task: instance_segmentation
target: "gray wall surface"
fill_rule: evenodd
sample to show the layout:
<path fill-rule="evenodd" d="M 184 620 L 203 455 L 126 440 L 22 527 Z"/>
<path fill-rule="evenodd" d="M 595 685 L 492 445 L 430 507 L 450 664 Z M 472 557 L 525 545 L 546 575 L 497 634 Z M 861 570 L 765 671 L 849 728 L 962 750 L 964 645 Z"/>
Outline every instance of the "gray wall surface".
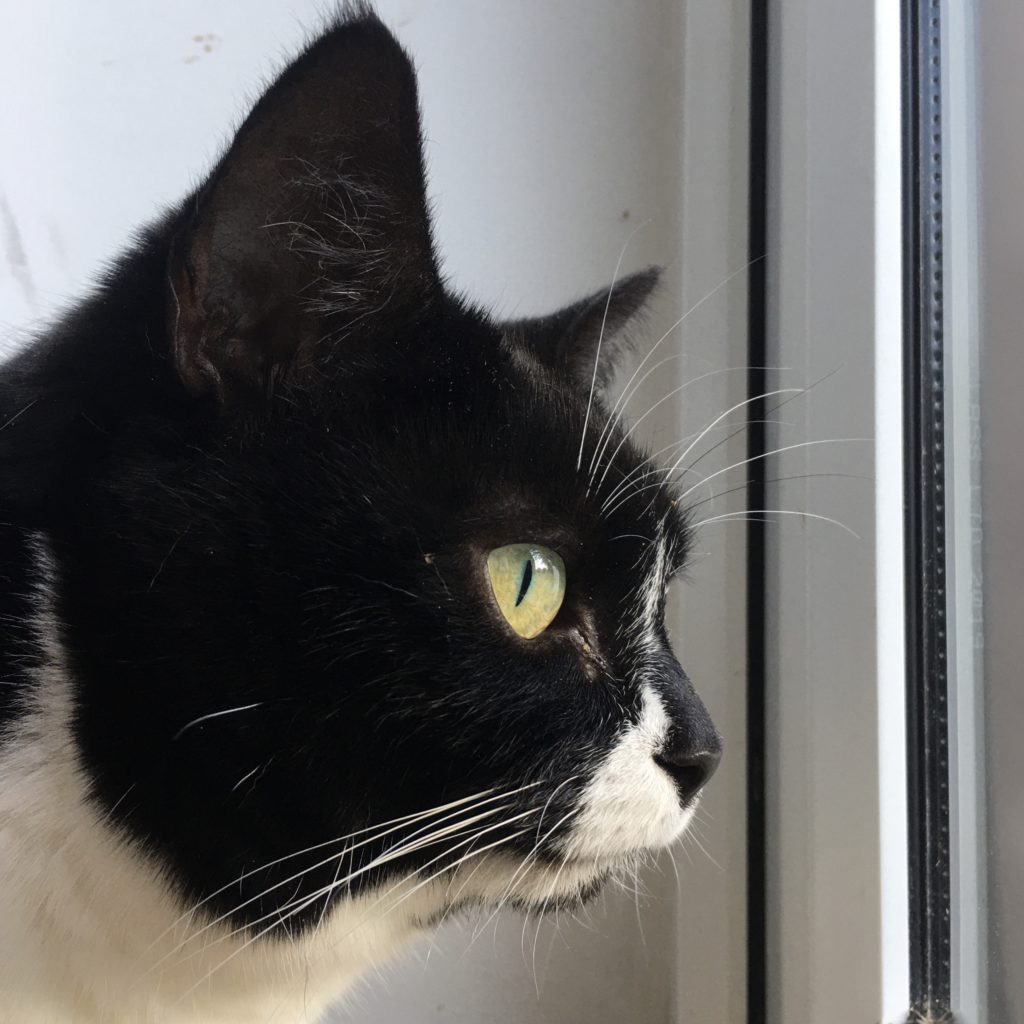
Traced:
<path fill-rule="evenodd" d="M 1024 510 L 1024 337 L 1024 204 L 1020 195 L 1024 174 L 1024 137 L 1019 130 L 1024 86 L 1020 49 L 1024 34 L 1024 6 L 999 0 L 980 0 L 977 10 L 978 37 L 980 248 L 982 511 L 984 619 L 984 700 L 987 796 L 988 875 L 989 1020 L 994 1023 L 1024 1020 L 1024 745 L 1024 546 L 1021 539 Z"/>

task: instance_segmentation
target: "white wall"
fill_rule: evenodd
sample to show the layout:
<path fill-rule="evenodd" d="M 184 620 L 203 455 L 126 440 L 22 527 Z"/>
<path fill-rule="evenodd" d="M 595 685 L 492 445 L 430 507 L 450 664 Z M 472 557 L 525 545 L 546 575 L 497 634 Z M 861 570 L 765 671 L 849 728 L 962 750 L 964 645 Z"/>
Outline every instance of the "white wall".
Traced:
<path fill-rule="evenodd" d="M 747 4 L 741 0 L 685 5 L 668 0 L 626 4 L 608 0 L 384 0 L 379 9 L 414 54 L 420 70 L 437 238 L 454 285 L 508 315 L 547 310 L 607 282 L 628 238 L 623 272 L 657 261 L 669 267 L 650 340 L 745 264 L 746 257 Z M 82 290 L 100 261 L 116 252 L 131 230 L 202 175 L 261 81 L 317 22 L 315 2 L 185 0 L 160 6 L 121 1 L 38 0 L 0 10 L 5 56 L 0 65 L 0 241 L 0 326 L 10 346 L 24 328 Z M 726 761 L 710 789 L 701 827 L 709 858 L 692 844 L 674 852 L 680 882 L 667 855 L 642 881 L 652 896 L 637 910 L 632 896 L 611 892 L 578 922 L 533 924 L 505 914 L 472 943 L 473 923 L 452 927 L 389 973 L 387 985 L 366 985 L 358 1010 L 337 1019 L 371 1022 L 479 1021 L 737 1024 L 745 1020 L 744 695 L 743 526 L 716 522 L 702 534 L 692 580 L 676 600 L 673 629 L 681 660 L 705 696 L 726 738 Z M 744 276 L 742 272 L 694 311 L 660 351 L 683 355 L 654 374 L 631 408 L 637 413 L 686 379 L 746 363 Z M 660 445 L 699 428 L 745 396 L 743 371 L 713 375 L 664 405 L 645 424 Z M 742 433 L 705 460 L 709 472 L 745 456 Z M 708 516 L 743 506 L 740 494 L 701 508 Z M 716 492 L 744 483 L 743 470 L 716 478 Z"/>

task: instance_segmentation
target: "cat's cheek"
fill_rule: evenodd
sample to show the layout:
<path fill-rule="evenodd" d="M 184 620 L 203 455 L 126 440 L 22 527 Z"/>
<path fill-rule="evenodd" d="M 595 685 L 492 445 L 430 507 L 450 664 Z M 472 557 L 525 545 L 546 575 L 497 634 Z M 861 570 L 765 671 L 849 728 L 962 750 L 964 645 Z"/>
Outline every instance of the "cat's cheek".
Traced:
<path fill-rule="evenodd" d="M 658 849 L 671 843 L 684 832 L 694 813 L 694 805 L 682 807 L 676 785 L 654 760 L 654 755 L 663 747 L 669 728 L 669 718 L 657 694 L 648 685 L 642 688 L 642 709 L 639 721 L 623 730 L 610 751 L 596 767 L 582 795 L 576 823 L 562 844 L 562 853 L 570 859 L 603 863 L 643 850 Z"/>

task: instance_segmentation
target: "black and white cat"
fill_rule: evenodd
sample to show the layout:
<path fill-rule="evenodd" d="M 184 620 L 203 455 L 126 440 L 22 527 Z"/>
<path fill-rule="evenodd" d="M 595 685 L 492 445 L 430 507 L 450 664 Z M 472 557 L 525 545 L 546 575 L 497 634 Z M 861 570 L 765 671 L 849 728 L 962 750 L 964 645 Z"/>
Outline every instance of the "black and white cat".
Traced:
<path fill-rule="evenodd" d="M 623 433 L 602 398 L 624 335 L 657 279 L 646 271 L 544 319 L 501 323 L 446 290 L 432 249 L 414 74 L 406 54 L 365 6 L 352 6 L 292 64 L 258 102 L 206 183 L 137 240 L 94 293 L 0 371 L 0 1022 L 313 1022 L 363 971 L 461 907 L 504 903 L 541 910 L 586 900 L 617 867 L 680 836 L 720 755 L 720 740 L 702 704 L 669 648 L 663 622 L 665 587 L 687 558 L 687 517 L 669 482 Z"/>

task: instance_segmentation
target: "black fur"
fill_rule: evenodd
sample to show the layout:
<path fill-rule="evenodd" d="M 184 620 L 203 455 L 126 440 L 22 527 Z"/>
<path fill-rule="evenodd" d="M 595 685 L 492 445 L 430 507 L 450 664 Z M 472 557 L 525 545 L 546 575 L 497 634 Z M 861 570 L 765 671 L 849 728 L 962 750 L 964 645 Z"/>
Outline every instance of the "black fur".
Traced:
<path fill-rule="evenodd" d="M 521 809 L 545 803 L 561 781 L 593 764 L 637 711 L 637 672 L 656 672 L 685 746 L 717 746 L 713 727 L 660 632 L 660 651 L 641 655 L 619 634 L 648 571 L 649 539 L 666 529 L 677 566 L 686 558 L 686 521 L 668 489 L 646 491 L 607 516 L 601 502 L 643 456 L 630 442 L 622 446 L 602 488 L 587 495 L 587 467 L 607 418 L 601 393 L 614 359 L 601 358 L 594 409 L 587 411 L 598 338 L 610 357 L 657 277 L 648 271 L 544 320 L 501 324 L 449 292 L 439 276 L 428 223 L 413 70 L 404 52 L 368 10 L 357 8 L 309 47 L 259 101 L 207 183 L 141 236 L 90 297 L 0 371 L 0 710 L 8 725 L 18 719 L 33 586 L 32 538 L 42 534 L 55 557 L 57 606 L 75 689 L 75 740 L 96 801 L 177 883 L 188 901 L 206 897 L 254 867 L 364 827 L 484 790 L 542 783 L 512 802 Z M 526 642 L 508 628 L 490 593 L 483 561 L 492 547 L 527 540 L 545 543 L 564 557 L 569 584 L 565 605 L 544 635 Z M 320 851 L 256 873 L 212 899 L 208 908 L 250 924 L 297 896 L 292 884 L 256 895 L 325 855 Z M 436 857 L 433 847 L 358 878 L 353 890 Z M 578 795 L 583 780 L 559 789 L 548 813 L 553 822 Z M 332 863 L 302 878 L 300 896 L 332 881 Z M 320 916 L 318 902 L 291 921 L 299 929 Z M 247 705 L 257 706 L 193 724 L 200 717 Z M 525 854 L 535 837 L 528 834 L 511 847 Z M 541 853 L 554 859 L 559 832 Z"/>

